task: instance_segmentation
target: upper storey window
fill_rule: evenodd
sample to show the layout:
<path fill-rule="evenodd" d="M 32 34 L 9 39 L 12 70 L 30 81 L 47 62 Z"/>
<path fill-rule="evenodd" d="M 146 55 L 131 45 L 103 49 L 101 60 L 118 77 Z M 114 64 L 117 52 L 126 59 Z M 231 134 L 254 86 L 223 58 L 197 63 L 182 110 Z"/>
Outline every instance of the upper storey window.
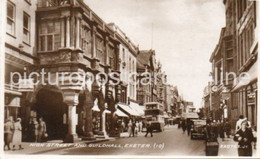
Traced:
<path fill-rule="evenodd" d="M 60 29 L 60 21 L 50 21 L 46 22 L 42 22 L 40 25 L 39 30 L 39 51 L 53 51 L 59 49 L 61 44 Z"/>
<path fill-rule="evenodd" d="M 7 33 L 12 34 L 10 35 L 15 35 L 15 5 L 9 1 L 7 1 L 7 24 L 6 29 Z"/>

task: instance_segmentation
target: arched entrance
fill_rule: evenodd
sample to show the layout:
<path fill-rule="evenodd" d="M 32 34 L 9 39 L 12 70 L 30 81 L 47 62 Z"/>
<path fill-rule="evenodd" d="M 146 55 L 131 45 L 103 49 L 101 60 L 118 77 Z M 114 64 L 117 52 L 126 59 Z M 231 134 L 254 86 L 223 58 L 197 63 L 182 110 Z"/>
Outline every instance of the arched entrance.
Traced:
<path fill-rule="evenodd" d="M 42 116 L 46 124 L 48 136 L 48 140 L 64 139 L 67 133 L 67 123 L 66 125 L 67 117 L 67 111 L 68 109 L 66 105 L 63 101 L 63 97 L 61 92 L 59 89 L 55 88 L 42 88 L 37 92 L 36 99 L 35 107 L 37 115 L 37 119 L 41 118 Z"/>

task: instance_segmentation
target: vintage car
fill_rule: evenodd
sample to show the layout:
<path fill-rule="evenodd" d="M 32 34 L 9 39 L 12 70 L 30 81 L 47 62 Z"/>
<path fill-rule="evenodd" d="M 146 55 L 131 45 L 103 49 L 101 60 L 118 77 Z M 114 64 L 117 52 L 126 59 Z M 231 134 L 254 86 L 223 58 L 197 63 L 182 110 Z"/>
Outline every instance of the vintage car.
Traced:
<path fill-rule="evenodd" d="M 191 135 L 191 139 L 198 138 L 203 138 L 204 140 L 206 133 L 205 135 L 206 131 L 205 133 L 206 124 L 206 120 L 198 119 L 195 119 L 191 120 L 192 122 L 190 134 Z"/>

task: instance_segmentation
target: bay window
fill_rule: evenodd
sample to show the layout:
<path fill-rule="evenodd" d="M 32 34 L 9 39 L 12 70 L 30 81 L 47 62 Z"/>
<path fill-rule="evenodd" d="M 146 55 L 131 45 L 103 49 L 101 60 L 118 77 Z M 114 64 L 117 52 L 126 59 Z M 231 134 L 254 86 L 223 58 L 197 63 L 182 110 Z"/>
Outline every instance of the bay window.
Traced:
<path fill-rule="evenodd" d="M 56 20 L 58 21 L 53 21 L 43 22 L 40 24 L 39 31 L 39 51 L 53 51 L 59 49 L 61 45 L 61 41 L 60 30 L 61 26 L 60 25 L 60 21 Z"/>

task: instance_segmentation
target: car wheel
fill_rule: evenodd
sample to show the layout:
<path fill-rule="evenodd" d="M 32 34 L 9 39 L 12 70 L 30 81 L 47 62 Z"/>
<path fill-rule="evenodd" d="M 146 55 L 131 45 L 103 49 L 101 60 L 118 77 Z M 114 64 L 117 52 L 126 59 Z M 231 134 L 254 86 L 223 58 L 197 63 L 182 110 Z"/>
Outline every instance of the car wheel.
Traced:
<path fill-rule="evenodd" d="M 192 134 L 191 135 L 191 140 L 195 139 L 194 138 Z"/>

